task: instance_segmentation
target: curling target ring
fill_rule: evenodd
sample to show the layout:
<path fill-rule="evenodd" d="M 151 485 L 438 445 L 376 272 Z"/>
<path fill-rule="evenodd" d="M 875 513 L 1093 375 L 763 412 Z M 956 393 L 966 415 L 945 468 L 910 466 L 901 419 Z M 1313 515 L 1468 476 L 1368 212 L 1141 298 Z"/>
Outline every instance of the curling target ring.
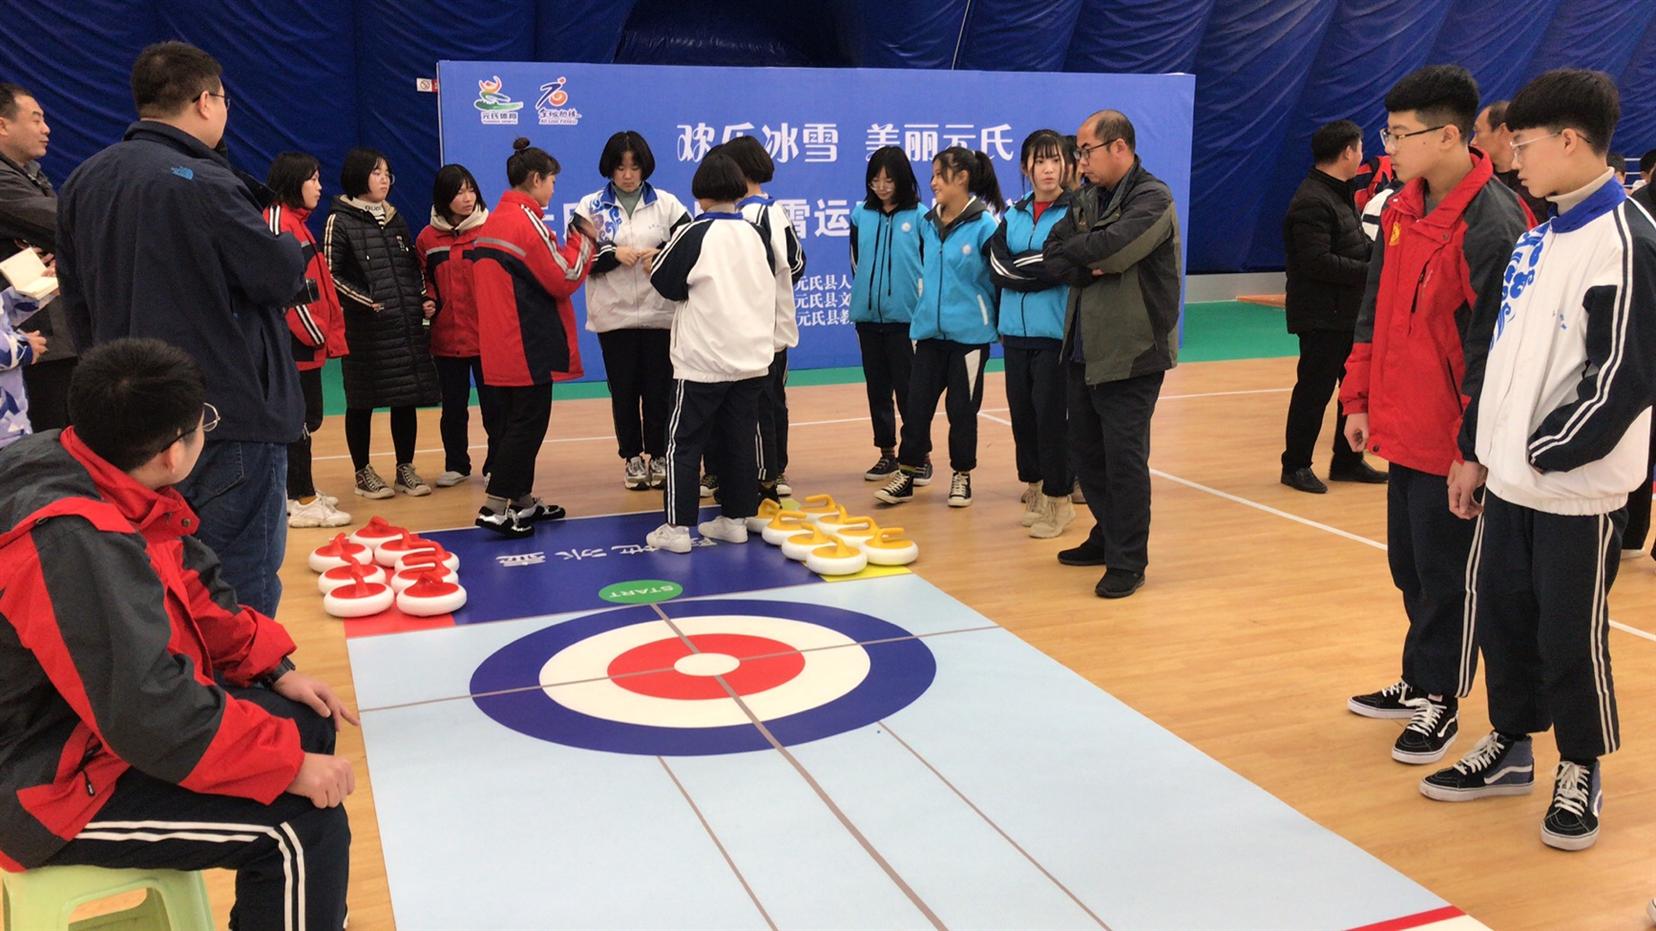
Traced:
<path fill-rule="evenodd" d="M 783 744 L 804 743 L 868 725 L 908 705 L 929 687 L 937 668 L 929 648 L 903 628 L 865 614 L 817 605 L 755 600 L 712 600 L 674 603 L 670 626 L 648 605 L 611 610 L 562 622 L 509 643 L 479 665 L 472 679 L 473 700 L 491 719 L 528 736 L 578 748 L 640 754 L 707 755 L 766 749 L 771 744 L 753 725 L 750 712 Z M 539 690 L 522 688 L 533 681 L 547 685 Z M 887 640 L 872 651 L 860 644 Z"/>

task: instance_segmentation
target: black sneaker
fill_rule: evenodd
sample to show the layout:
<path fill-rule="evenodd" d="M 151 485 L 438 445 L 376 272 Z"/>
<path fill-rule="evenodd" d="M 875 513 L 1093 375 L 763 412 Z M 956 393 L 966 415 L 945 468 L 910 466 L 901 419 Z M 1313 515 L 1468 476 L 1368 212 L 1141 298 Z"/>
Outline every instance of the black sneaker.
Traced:
<path fill-rule="evenodd" d="M 1362 460 L 1352 465 L 1334 466 L 1330 468 L 1329 481 L 1350 482 L 1369 484 L 1386 484 L 1390 478 L 1388 472 L 1377 470 Z"/>
<path fill-rule="evenodd" d="M 1426 696 L 1418 696 L 1410 700 L 1414 711 L 1410 722 L 1395 741 L 1391 754 L 1395 761 L 1415 765 L 1439 762 L 1458 733 L 1458 703 L 1454 697 L 1448 696 L 1436 700 Z"/>
<path fill-rule="evenodd" d="M 561 506 L 544 502 L 537 498 L 528 506 L 519 508 L 515 507 L 510 509 L 518 522 L 527 525 L 543 521 L 563 519 L 566 515 L 566 510 Z"/>
<path fill-rule="evenodd" d="M 481 508 L 474 521 L 475 526 L 492 531 L 508 538 L 521 538 L 533 535 L 534 529 L 530 523 L 520 521 L 515 511 L 510 508 L 498 513 L 486 508 Z"/>
<path fill-rule="evenodd" d="M 1553 798 L 1542 824 L 1541 839 L 1546 845 L 1563 850 L 1583 850 L 1596 843 L 1603 800 L 1601 766 L 1597 760 L 1589 768 L 1568 761 L 1561 761 L 1558 766 Z"/>
<path fill-rule="evenodd" d="M 930 484 L 933 478 L 934 470 L 932 462 L 928 459 L 913 475 L 914 483 L 917 487 L 923 487 Z"/>
<path fill-rule="evenodd" d="M 1323 494 L 1327 492 L 1327 487 L 1309 467 L 1290 470 L 1284 469 L 1281 474 L 1280 483 L 1298 491 L 1315 494 Z"/>
<path fill-rule="evenodd" d="M 972 502 L 972 495 L 970 473 L 957 471 L 952 474 L 949 496 L 947 502 L 949 507 L 960 508 L 969 507 Z"/>
<path fill-rule="evenodd" d="M 1103 546 L 1095 543 L 1088 539 L 1077 546 L 1059 551 L 1057 558 L 1061 564 L 1069 566 L 1100 566 L 1106 564 Z"/>
<path fill-rule="evenodd" d="M 889 455 L 882 453 L 877 462 L 863 474 L 866 481 L 880 481 L 888 479 L 899 470 L 899 465 L 895 458 Z"/>
<path fill-rule="evenodd" d="M 1400 680 L 1391 686 L 1376 692 L 1353 696 L 1348 701 L 1348 710 L 1361 716 L 1380 719 L 1406 719 L 1414 717 L 1414 709 L 1410 702 L 1416 696 L 1405 681 Z"/>
<path fill-rule="evenodd" d="M 1534 788 L 1534 769 L 1533 747 L 1531 740 L 1509 741 L 1498 732 L 1492 732 L 1478 742 L 1472 751 L 1451 767 L 1432 774 L 1421 781 L 1418 788 L 1425 797 L 1442 801 L 1464 801 L 1491 796 L 1518 795 L 1526 794 Z"/>
<path fill-rule="evenodd" d="M 1095 587 L 1095 594 L 1105 599 L 1116 599 L 1128 597 L 1144 585 L 1144 577 L 1142 573 L 1131 572 L 1126 570 L 1108 569 Z"/>
<path fill-rule="evenodd" d="M 915 475 L 905 471 L 899 471 L 885 486 L 875 492 L 875 496 L 878 501 L 892 505 L 899 505 L 912 500 L 917 482 Z"/>

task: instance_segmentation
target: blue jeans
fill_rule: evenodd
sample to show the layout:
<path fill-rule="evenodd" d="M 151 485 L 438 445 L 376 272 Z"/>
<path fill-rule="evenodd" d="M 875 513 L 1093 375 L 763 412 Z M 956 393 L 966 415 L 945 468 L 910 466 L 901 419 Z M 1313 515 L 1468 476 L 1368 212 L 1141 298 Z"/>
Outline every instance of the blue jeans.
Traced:
<path fill-rule="evenodd" d="M 208 441 L 193 472 L 177 487 L 202 521 L 197 537 L 220 557 L 224 578 L 236 589 L 238 601 L 268 616 L 275 616 L 282 589 L 279 573 L 285 553 L 287 526 L 285 508 L 286 494 L 287 448 L 284 444 L 235 441 Z"/>

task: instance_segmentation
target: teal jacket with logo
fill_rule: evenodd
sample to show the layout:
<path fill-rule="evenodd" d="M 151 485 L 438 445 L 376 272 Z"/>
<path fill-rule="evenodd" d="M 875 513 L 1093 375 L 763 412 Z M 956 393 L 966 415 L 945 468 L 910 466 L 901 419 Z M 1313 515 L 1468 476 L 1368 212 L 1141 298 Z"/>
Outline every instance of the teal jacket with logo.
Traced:
<path fill-rule="evenodd" d="M 885 213 L 863 203 L 853 208 L 850 218 L 851 230 L 850 243 L 854 278 L 849 317 L 855 323 L 909 323 L 918 297 L 918 282 L 921 272 L 921 228 L 925 223 L 923 210 L 918 206 Z"/>
<path fill-rule="evenodd" d="M 1033 208 L 1034 195 L 1030 193 L 1010 207 L 988 247 L 991 278 L 1000 291 L 998 330 L 1004 336 L 1063 340 L 1068 293 L 1066 282 L 1054 272 L 1047 269 L 1042 250 L 1049 233 L 1068 212 L 1071 195 L 1065 191 L 1044 210 L 1037 221 Z"/>
<path fill-rule="evenodd" d="M 986 344 L 996 340 L 997 294 L 989 273 L 986 246 L 1000 224 L 981 201 L 974 196 L 952 222 L 940 226 L 935 208 L 927 213 L 922 223 L 922 274 L 917 288 L 918 300 L 911 319 L 911 340 L 942 339 L 968 344 Z"/>

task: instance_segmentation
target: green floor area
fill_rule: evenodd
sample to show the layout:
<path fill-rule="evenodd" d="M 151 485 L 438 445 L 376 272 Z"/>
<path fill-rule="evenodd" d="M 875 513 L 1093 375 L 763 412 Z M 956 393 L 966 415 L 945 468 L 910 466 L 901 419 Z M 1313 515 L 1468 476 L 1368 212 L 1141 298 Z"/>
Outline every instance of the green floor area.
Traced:
<path fill-rule="evenodd" d="M 1293 356 L 1298 352 L 1298 341 L 1286 332 L 1282 311 L 1277 308 L 1228 301 L 1187 304 L 1184 318 L 1184 341 L 1180 351 L 1180 362 L 1197 362 Z M 855 366 L 790 371 L 789 387 L 854 383 L 862 380 L 862 369 Z M 344 412 L 344 397 L 339 364 L 333 360 L 322 371 L 327 414 L 339 414 Z M 602 381 L 558 385 L 556 394 L 559 399 L 608 398 L 607 384 Z M 1002 362 L 996 358 L 989 363 L 988 371 L 1001 371 Z"/>

